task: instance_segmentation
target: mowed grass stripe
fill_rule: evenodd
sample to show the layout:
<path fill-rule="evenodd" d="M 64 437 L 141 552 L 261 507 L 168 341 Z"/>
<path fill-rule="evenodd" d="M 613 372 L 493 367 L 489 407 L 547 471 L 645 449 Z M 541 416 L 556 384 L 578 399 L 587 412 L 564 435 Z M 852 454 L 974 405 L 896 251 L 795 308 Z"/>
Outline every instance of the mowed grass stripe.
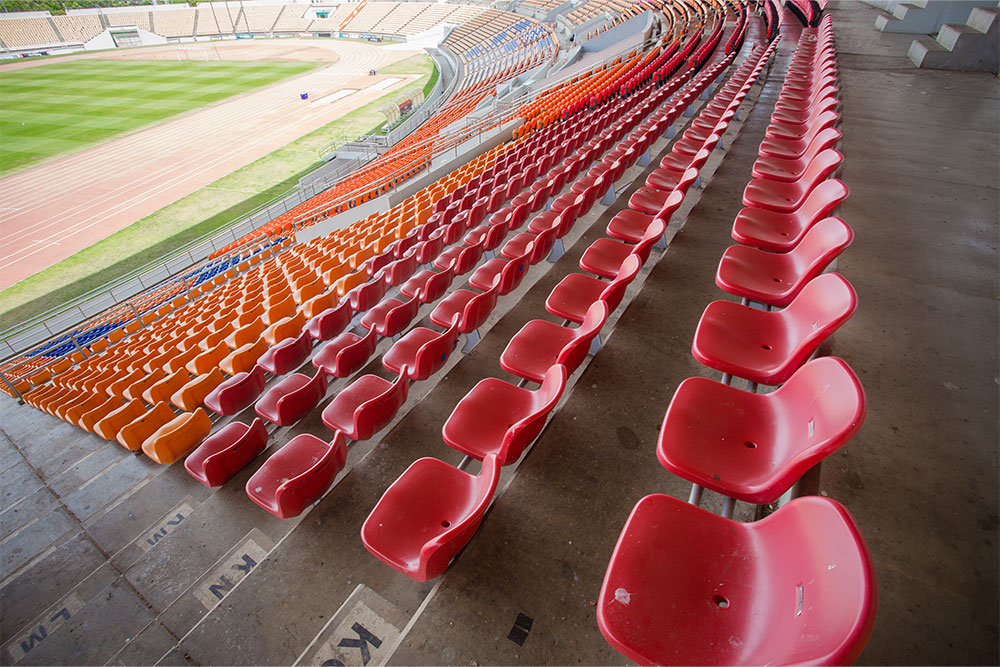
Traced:
<path fill-rule="evenodd" d="M 0 176 L 61 154 L 77 151 L 117 135 L 159 122 L 171 117 L 314 69 L 321 64 L 308 62 L 144 61 L 82 60 L 0 73 Z"/>

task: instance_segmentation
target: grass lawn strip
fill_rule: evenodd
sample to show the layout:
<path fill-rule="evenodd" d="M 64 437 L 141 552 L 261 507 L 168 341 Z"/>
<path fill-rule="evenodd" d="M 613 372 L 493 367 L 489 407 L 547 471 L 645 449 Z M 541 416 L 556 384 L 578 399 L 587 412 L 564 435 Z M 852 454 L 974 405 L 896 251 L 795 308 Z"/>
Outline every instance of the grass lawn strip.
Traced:
<path fill-rule="evenodd" d="M 5 175 L 53 157 L 82 149 L 124 133 L 166 120 L 171 117 L 314 69 L 322 64 L 313 62 L 139 61 L 80 60 L 0 73 L 0 175 Z"/>

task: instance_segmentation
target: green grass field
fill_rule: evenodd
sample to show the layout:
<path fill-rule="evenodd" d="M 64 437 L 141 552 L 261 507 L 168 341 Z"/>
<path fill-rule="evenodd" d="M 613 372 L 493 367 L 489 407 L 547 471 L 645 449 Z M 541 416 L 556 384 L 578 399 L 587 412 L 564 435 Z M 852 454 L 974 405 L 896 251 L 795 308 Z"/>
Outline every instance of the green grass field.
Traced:
<path fill-rule="evenodd" d="M 162 121 L 172 116 L 312 70 L 321 62 L 147 61 L 80 60 L 0 73 L 0 176 L 55 156 L 78 150 L 120 134 Z"/>
<path fill-rule="evenodd" d="M 389 93 L 304 136 L 162 209 L 68 258 L 23 280 L 0 292 L 0 332 L 47 311 L 140 267 L 195 239 L 229 223 L 257 207 L 288 191 L 321 157 L 323 148 L 336 138 L 372 133 L 384 124 L 385 118 L 379 110 L 388 100 L 409 95 L 421 89 L 427 96 L 438 76 L 433 60 L 421 53 L 381 69 L 380 73 L 417 75 L 418 79 L 405 87 Z"/>

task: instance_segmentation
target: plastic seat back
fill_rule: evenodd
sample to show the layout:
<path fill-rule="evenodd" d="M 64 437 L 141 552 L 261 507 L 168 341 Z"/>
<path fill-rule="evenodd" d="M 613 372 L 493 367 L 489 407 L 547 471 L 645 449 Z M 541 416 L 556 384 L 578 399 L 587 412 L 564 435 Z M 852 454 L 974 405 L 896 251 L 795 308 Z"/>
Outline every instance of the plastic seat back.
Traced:
<path fill-rule="evenodd" d="M 413 368 L 409 370 L 410 380 L 417 381 L 425 380 L 442 368 L 452 352 L 457 346 L 460 334 L 459 327 L 460 318 L 456 316 L 451 326 L 439 335 L 429 340 L 418 348 L 414 358 Z"/>
<path fill-rule="evenodd" d="M 301 366 L 308 358 L 312 349 L 312 339 L 308 331 L 304 331 L 296 338 L 287 338 L 273 346 L 259 359 L 258 363 L 264 370 L 273 375 L 283 375 Z"/>
<path fill-rule="evenodd" d="M 640 266 L 645 264 L 649 257 L 653 246 L 664 236 L 666 224 L 662 218 L 656 218 L 650 223 L 638 244 L 635 245 L 631 251 L 631 255 L 636 256 L 640 261 Z"/>
<path fill-rule="evenodd" d="M 511 216 L 509 226 L 510 230 L 515 230 L 521 227 L 526 220 L 530 212 L 529 209 L 528 204 L 521 204 L 514 207 Z"/>
<path fill-rule="evenodd" d="M 418 264 L 423 265 L 430 264 L 441 252 L 444 246 L 443 242 L 440 235 L 433 235 L 425 241 L 415 247 L 414 255 Z"/>
<path fill-rule="evenodd" d="M 137 398 L 129 401 L 122 406 L 111 412 L 94 424 L 93 432 L 106 440 L 115 440 L 118 433 L 123 427 L 145 414 L 146 409 L 141 400 Z"/>
<path fill-rule="evenodd" d="M 395 261 L 395 258 L 393 254 L 389 252 L 385 252 L 374 256 L 366 262 L 364 267 L 370 277 L 374 277 L 386 266 Z"/>
<path fill-rule="evenodd" d="M 353 415 L 354 427 L 359 440 L 366 440 L 387 426 L 401 407 L 406 401 L 408 393 L 408 368 L 404 365 L 399 376 L 380 394 L 365 401 L 356 407 Z"/>
<path fill-rule="evenodd" d="M 268 434 L 263 421 L 256 417 L 249 426 L 237 421 L 232 422 L 207 438 L 184 460 L 185 469 L 198 481 L 208 486 L 221 486 L 263 451 L 267 444 Z"/>
<path fill-rule="evenodd" d="M 442 272 L 433 275 L 428 278 L 418 293 L 419 297 L 421 303 L 428 304 L 438 300 L 447 290 L 454 278 L 454 264 Z"/>
<path fill-rule="evenodd" d="M 217 367 L 212 369 L 206 374 L 194 377 L 170 396 L 170 402 L 184 411 L 192 411 L 202 403 L 209 393 L 220 385 L 225 379 L 224 375 Z"/>
<path fill-rule="evenodd" d="M 526 447 L 538 436 L 545 424 L 546 418 L 555 406 L 564 390 L 568 374 L 566 367 L 560 364 L 555 364 L 546 372 L 540 387 L 533 392 L 531 411 L 509 427 L 505 434 L 497 457 L 501 465 L 507 465 L 518 460 Z"/>
<path fill-rule="evenodd" d="M 490 225 L 486 232 L 484 237 L 483 248 L 484 251 L 493 251 L 502 244 L 508 232 L 508 225 L 506 221 L 496 224 Z"/>
<path fill-rule="evenodd" d="M 265 303 L 265 310 L 263 316 L 264 324 L 271 325 L 284 318 L 294 315 L 297 309 L 297 305 L 290 291 L 287 296 L 281 297 L 281 300 L 269 306 Z"/>
<path fill-rule="evenodd" d="M 793 337 L 800 341 L 800 345 L 814 349 L 837 328 L 849 319 L 857 307 L 857 295 L 850 283 L 836 272 L 818 276 L 805 285 L 794 301 L 785 309 L 779 312 Z"/>
<path fill-rule="evenodd" d="M 236 349 L 226 357 L 219 362 L 219 368 L 228 374 L 234 376 L 241 372 L 248 372 L 252 370 L 258 360 L 268 350 L 268 344 L 262 337 L 255 342 L 248 343 Z"/>
<path fill-rule="evenodd" d="M 574 336 L 560 351 L 555 362 L 564 366 L 568 375 L 573 373 L 587 356 L 592 341 L 596 338 L 607 319 L 609 312 L 607 305 L 604 301 L 598 300 L 589 307 L 583 321 L 579 327 L 573 330 Z"/>
<path fill-rule="evenodd" d="M 351 322 L 352 314 L 349 303 L 345 300 L 336 305 L 321 312 L 306 324 L 304 330 L 313 339 L 319 341 L 329 340 L 344 331 Z"/>
<path fill-rule="evenodd" d="M 121 408 L 126 404 L 123 399 L 114 396 L 109 397 L 102 392 L 99 396 L 101 400 L 100 404 L 83 414 L 77 422 L 80 427 L 89 432 L 94 433 L 96 424 L 110 414 Z"/>
<path fill-rule="evenodd" d="M 408 254 L 389 264 L 381 270 L 381 276 L 389 286 L 397 286 L 402 284 L 416 272 L 418 263 L 415 254 Z"/>
<path fill-rule="evenodd" d="M 144 441 L 162 426 L 176 417 L 166 402 L 160 402 L 140 416 L 129 423 L 120 428 L 115 439 L 123 446 L 131 451 L 136 451 L 140 449 Z"/>
<path fill-rule="evenodd" d="M 302 304 L 301 311 L 307 319 L 311 319 L 322 312 L 337 305 L 339 299 L 335 289 L 330 291 L 320 294 L 309 299 Z"/>
<path fill-rule="evenodd" d="M 479 328 L 484 323 L 496 306 L 499 294 L 499 281 L 497 281 L 491 289 L 484 293 L 478 294 L 467 302 L 463 310 L 461 319 L 459 323 L 459 330 L 466 335 Z"/>
<path fill-rule="evenodd" d="M 549 256 L 556 239 L 556 235 L 558 231 L 557 227 L 552 227 L 536 235 L 531 242 L 531 253 L 528 259 L 530 265 L 537 264 Z"/>
<path fill-rule="evenodd" d="M 336 354 L 334 365 L 331 369 L 323 368 L 324 372 L 339 378 L 348 377 L 362 368 L 374 353 L 377 343 L 377 332 L 373 329 L 360 339 L 345 346 Z M 336 342 L 336 338 L 332 343 Z"/>
<path fill-rule="evenodd" d="M 418 298 L 414 297 L 407 301 L 398 304 L 387 312 L 383 321 L 377 324 L 374 328 L 381 336 L 390 338 L 398 335 L 403 332 L 416 316 L 420 306 L 420 302 Z"/>
<path fill-rule="evenodd" d="M 226 380 L 216 387 L 204 400 L 204 405 L 219 415 L 230 415 L 238 413 L 251 405 L 264 390 L 266 379 L 263 368 L 256 365 L 248 372 L 241 372 Z"/>
<path fill-rule="evenodd" d="M 195 448 L 207 437 L 211 430 L 212 424 L 206 412 L 200 406 L 195 411 L 181 414 L 166 424 L 162 426 L 142 443 L 142 450 L 150 459 L 162 465 L 173 463 L 184 456 Z"/>
<path fill-rule="evenodd" d="M 306 319 L 305 315 L 302 311 L 298 311 L 294 315 L 280 319 L 263 332 L 262 337 L 266 344 L 272 346 L 287 338 L 295 338 L 299 337 L 303 330 L 306 323 Z"/>
<path fill-rule="evenodd" d="M 305 414 L 318 405 L 325 395 L 327 385 L 326 374 L 317 371 L 312 378 L 299 374 L 291 374 L 269 390 L 256 404 L 257 414 L 280 426 L 287 426 L 293 424 Z M 273 400 L 273 410 L 265 409 L 271 406 Z"/>
<path fill-rule="evenodd" d="M 526 246 L 525 251 L 521 256 L 510 259 L 504 265 L 499 274 L 499 279 L 497 284 L 499 289 L 499 295 L 506 295 L 516 289 L 525 276 L 531 263 L 530 259 L 534 246 L 534 241 Z"/>
<path fill-rule="evenodd" d="M 636 276 L 641 266 L 640 258 L 634 254 L 630 254 L 625 260 L 614 279 L 603 289 L 599 298 L 607 304 L 609 312 L 613 312 L 621 302 L 628 286 Z"/>
<path fill-rule="evenodd" d="M 455 275 L 463 275 L 473 268 L 483 256 L 484 250 L 484 239 L 475 245 L 463 248 L 455 259 L 452 264 L 452 269 Z"/>
<path fill-rule="evenodd" d="M 362 312 L 368 310 L 377 303 L 385 296 L 386 288 L 384 281 L 377 278 L 369 281 L 351 290 L 347 295 L 352 310 L 356 312 Z"/>

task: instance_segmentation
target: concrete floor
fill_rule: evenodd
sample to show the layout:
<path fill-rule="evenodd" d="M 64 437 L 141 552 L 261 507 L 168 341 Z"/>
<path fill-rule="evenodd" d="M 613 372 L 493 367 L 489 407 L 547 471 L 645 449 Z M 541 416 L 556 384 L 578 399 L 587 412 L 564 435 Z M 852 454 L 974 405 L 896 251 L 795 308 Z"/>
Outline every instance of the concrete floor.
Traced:
<path fill-rule="evenodd" d="M 714 273 L 770 114 L 797 31 L 790 27 L 752 109 L 729 132 L 704 190 L 693 190 L 671 226 L 668 252 L 654 255 L 630 290 L 603 349 L 577 375 L 548 427 L 516 469 L 505 469 L 497 499 L 475 538 L 442 578 L 418 585 L 367 554 L 358 537 L 360 526 L 388 484 L 419 456 L 433 456 L 456 464 L 461 457 L 441 443 L 440 428 L 457 401 L 485 375 L 509 379 L 496 362 L 508 339 L 530 318 L 548 318 L 541 304 L 651 168 L 635 167 L 626 177 L 636 179 L 611 208 L 599 206 L 572 230 L 565 258 L 536 268 L 517 292 L 502 300 L 480 345 L 427 383 L 413 385 L 401 419 L 374 441 L 352 445 L 347 472 L 325 498 L 300 519 L 278 521 L 248 501 L 242 487 L 264 457 L 217 491 L 195 483 L 178 463 L 165 469 L 27 407 L 0 404 L 0 605 L 2 664 L 129 664 L 363 664 L 362 645 L 372 664 L 621 664 L 596 627 L 595 604 L 610 553 L 632 505 L 654 491 L 686 497 L 689 486 L 660 467 L 653 451 L 663 414 L 679 381 L 693 375 L 717 376 L 690 357 L 691 337 L 706 303 L 726 296 L 714 286 Z M 842 86 L 844 179 L 852 193 L 840 212 L 857 236 L 837 266 L 860 293 L 860 309 L 824 350 L 845 359 L 862 378 L 871 407 L 860 435 L 822 465 L 821 492 L 844 503 L 857 519 L 873 553 L 879 582 L 879 619 L 861 662 L 901 664 L 998 664 L 998 461 L 1000 385 L 998 366 L 998 80 L 988 75 L 915 70 L 905 58 L 907 37 L 874 31 L 875 10 L 861 3 L 832 1 Z M 331 437 L 315 413 L 271 443 L 272 450 L 300 431 Z M 754 509 L 740 504 L 737 515 L 747 519 Z"/>

